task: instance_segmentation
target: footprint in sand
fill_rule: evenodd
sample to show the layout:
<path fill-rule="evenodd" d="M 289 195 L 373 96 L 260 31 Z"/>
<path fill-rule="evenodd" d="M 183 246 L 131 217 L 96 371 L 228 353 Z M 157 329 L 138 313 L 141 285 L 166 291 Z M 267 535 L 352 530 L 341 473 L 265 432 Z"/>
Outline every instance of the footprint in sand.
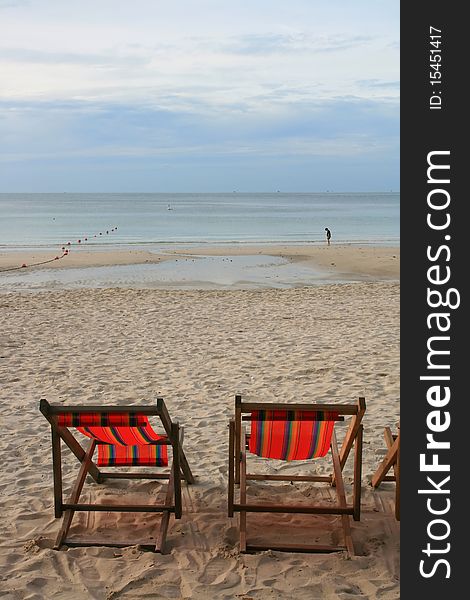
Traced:
<path fill-rule="evenodd" d="M 236 561 L 227 561 L 226 559 L 218 558 L 214 558 L 208 562 L 202 574 L 199 578 L 198 581 L 202 583 L 214 585 L 215 584 L 220 586 L 223 588 L 229 588 L 239 584 L 240 582 L 240 576 L 233 571 L 236 569 Z"/>

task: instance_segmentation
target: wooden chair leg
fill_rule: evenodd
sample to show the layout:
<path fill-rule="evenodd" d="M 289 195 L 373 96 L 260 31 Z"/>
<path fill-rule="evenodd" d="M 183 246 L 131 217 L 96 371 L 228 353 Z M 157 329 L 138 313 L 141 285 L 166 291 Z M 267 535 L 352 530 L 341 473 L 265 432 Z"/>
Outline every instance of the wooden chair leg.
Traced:
<path fill-rule="evenodd" d="M 361 424 L 358 431 L 355 442 L 354 467 L 353 497 L 353 507 L 354 509 L 353 518 L 356 522 L 360 520 L 361 502 L 362 471 L 362 456 L 363 434 L 363 425 Z"/>
<path fill-rule="evenodd" d="M 246 437 L 244 429 L 241 433 L 241 441 L 242 445 L 240 467 L 240 504 L 246 504 L 246 499 L 247 495 L 246 490 Z M 240 552 L 245 553 L 247 549 L 246 522 L 247 515 L 245 510 L 240 510 Z"/>
<path fill-rule="evenodd" d="M 396 463 L 395 468 L 396 485 L 395 496 L 395 516 L 398 521 L 400 521 L 400 445 L 398 442 L 398 447 Z M 399 437 L 398 440 L 399 443 Z"/>
<path fill-rule="evenodd" d="M 193 475 L 183 449 L 184 429 L 181 425 L 180 427 L 179 455 L 180 468 L 184 478 L 187 484 L 192 484 L 196 481 Z"/>
<path fill-rule="evenodd" d="M 175 456 L 170 467 L 170 473 L 165 501 L 165 505 L 172 509 L 173 503 L 175 501 L 175 518 L 176 516 L 176 488 L 175 483 L 176 479 L 180 480 L 180 468 L 185 472 L 180 462 L 178 467 L 178 458 L 181 459 L 181 453 L 184 434 L 183 428 L 175 427 L 175 435 L 177 435 L 178 442 L 176 456 L 177 459 L 175 464 Z M 155 552 L 165 553 L 165 544 L 171 513 L 172 511 L 168 510 L 163 513 L 159 531 L 155 548 Z M 179 487 L 180 497 L 181 499 L 181 483 Z M 180 511 L 182 509 L 180 499 Z M 179 434 L 177 431 L 179 428 Z"/>
<path fill-rule="evenodd" d="M 344 485 L 336 437 L 335 433 L 333 430 L 331 447 L 335 477 L 337 494 L 340 507 L 345 509 L 347 506 Z M 351 532 L 349 518 L 348 514 L 342 514 L 341 517 L 345 540 L 345 545 L 350 555 L 354 557 L 354 549 Z"/>
<path fill-rule="evenodd" d="M 228 473 L 228 516 L 233 518 L 234 512 L 234 479 L 235 459 L 234 450 L 235 428 L 235 424 L 232 419 L 229 424 L 229 450 Z"/>
<path fill-rule="evenodd" d="M 96 445 L 96 441 L 92 439 L 84 457 L 76 480 L 71 492 L 68 504 L 76 504 L 80 496 L 89 468 Z M 55 542 L 54 549 L 59 549 L 66 540 L 67 534 L 71 525 L 75 511 L 72 509 L 68 509 L 64 511 L 62 525 Z"/>
<path fill-rule="evenodd" d="M 396 464 L 397 456 L 399 445 L 399 438 L 397 437 L 388 451 L 386 455 L 373 476 L 371 482 L 373 487 L 378 487 L 382 482 L 385 478 L 388 472 L 392 466 Z"/>
<path fill-rule="evenodd" d="M 171 512 L 168 510 L 163 513 L 160 525 L 160 527 L 155 548 L 155 552 L 159 552 L 164 554 L 166 538 L 167 533 L 168 529 Z M 173 504 L 174 492 L 174 470 L 172 464 L 168 485 L 167 492 L 165 500 L 165 504 L 170 508 Z"/>
<path fill-rule="evenodd" d="M 53 470 L 54 500 L 54 510 L 56 518 L 60 518 L 64 512 L 62 507 L 63 503 L 62 478 L 61 453 L 61 439 L 54 427 L 51 427 L 52 439 L 52 448 Z"/>
<path fill-rule="evenodd" d="M 241 420 L 242 417 L 241 412 L 241 396 L 237 395 L 235 397 L 235 450 L 237 453 L 246 447 L 241 445 L 241 437 L 242 433 Z M 240 483 L 240 462 L 237 456 L 237 460 L 235 462 L 235 483 L 238 484 Z"/>
<path fill-rule="evenodd" d="M 171 470 L 173 474 L 174 488 L 175 518 L 180 519 L 182 515 L 181 481 L 180 472 L 180 456 L 179 452 L 180 448 L 179 424 L 173 422 L 171 428 L 172 432 L 173 464 Z"/>
<path fill-rule="evenodd" d="M 384 431 L 384 436 L 388 450 L 386 455 L 374 474 L 371 481 L 372 486 L 376 488 L 384 481 L 395 481 L 396 485 L 395 492 L 395 516 L 398 521 L 400 520 L 400 430 L 395 437 L 392 433 L 390 428 L 386 427 Z M 393 475 L 387 475 L 392 468 L 393 470 Z"/>

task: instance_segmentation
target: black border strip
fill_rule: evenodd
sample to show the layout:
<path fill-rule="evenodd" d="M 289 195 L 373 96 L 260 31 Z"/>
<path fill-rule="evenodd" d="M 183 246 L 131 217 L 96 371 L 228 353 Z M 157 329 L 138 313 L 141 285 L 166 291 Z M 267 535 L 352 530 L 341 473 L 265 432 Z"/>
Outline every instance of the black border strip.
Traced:
<path fill-rule="evenodd" d="M 421 3 L 401 3 L 401 370 L 401 537 L 401 599 L 423 598 L 427 600 L 462 597 L 462 590 L 466 589 L 463 564 L 468 552 L 463 543 L 470 529 L 463 506 L 470 481 L 470 474 L 463 464 L 470 427 L 464 376 L 470 365 L 466 331 L 470 331 L 465 319 L 470 250 L 466 242 L 470 230 L 465 217 L 467 198 L 464 187 L 468 151 L 464 147 L 465 130 L 469 130 L 464 103 L 468 103 L 463 90 L 469 69 L 465 67 L 467 36 L 462 7 L 457 2 L 430 1 Z M 426 448 L 429 436 L 451 447 Z M 434 460 L 440 465 L 433 472 L 429 466 Z M 425 457 L 420 469 L 420 457 L 423 453 Z M 431 163 L 437 166 L 427 171 Z"/>

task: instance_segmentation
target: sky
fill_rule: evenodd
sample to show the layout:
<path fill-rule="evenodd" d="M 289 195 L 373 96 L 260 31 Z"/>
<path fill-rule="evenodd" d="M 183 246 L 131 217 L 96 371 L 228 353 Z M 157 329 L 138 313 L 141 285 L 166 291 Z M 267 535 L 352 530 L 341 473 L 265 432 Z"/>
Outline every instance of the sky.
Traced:
<path fill-rule="evenodd" d="M 0 192 L 148 192 L 295 191 L 390 191 L 399 189 L 399 1 L 387 0 L 171 0 L 0 0 Z"/>

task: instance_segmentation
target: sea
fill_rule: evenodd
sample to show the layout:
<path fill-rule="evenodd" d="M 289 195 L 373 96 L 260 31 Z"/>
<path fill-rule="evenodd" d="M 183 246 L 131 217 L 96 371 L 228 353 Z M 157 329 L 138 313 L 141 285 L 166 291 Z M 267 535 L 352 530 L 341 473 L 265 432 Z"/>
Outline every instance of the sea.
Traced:
<path fill-rule="evenodd" d="M 284 243 L 324 243 L 326 226 L 332 233 L 332 241 L 336 243 L 394 245 L 399 244 L 399 193 L 235 193 L 214 194 L 116 193 L 0 194 L 0 251 L 48 247 L 55 247 L 68 242 L 87 241 L 88 245 L 101 246 L 105 245 L 128 246 L 159 244 Z"/>
<path fill-rule="evenodd" d="M 325 228 L 330 228 L 332 244 L 399 246 L 399 193 L 242 193 L 234 192 L 216 194 L 122 193 L 0 194 L 0 253 L 40 250 L 51 251 L 51 258 L 65 248 L 76 251 L 78 245 L 93 250 L 145 250 L 159 254 L 184 247 L 186 256 L 155 264 L 123 265 L 66 269 L 20 268 L 0 273 L 0 292 L 110 287 L 192 289 L 199 287 L 206 289 L 273 287 L 281 288 L 335 282 L 330 273 L 291 262 L 278 256 L 224 256 L 222 249 L 219 256 L 191 257 L 191 247 L 235 245 L 325 244 Z"/>

